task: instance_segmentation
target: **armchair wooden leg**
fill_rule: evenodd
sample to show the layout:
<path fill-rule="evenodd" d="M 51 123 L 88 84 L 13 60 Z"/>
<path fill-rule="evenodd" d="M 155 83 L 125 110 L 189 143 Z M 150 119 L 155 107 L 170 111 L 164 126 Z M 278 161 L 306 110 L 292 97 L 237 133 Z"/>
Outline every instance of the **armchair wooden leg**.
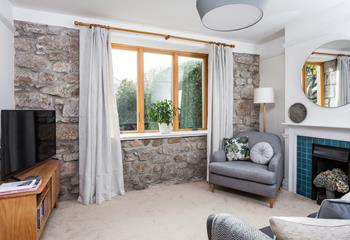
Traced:
<path fill-rule="evenodd" d="M 272 208 L 273 208 L 274 202 L 275 202 L 275 198 L 269 198 L 269 207 Z"/>
<path fill-rule="evenodd" d="M 216 191 L 215 190 L 215 185 L 213 184 L 209 184 L 209 190 L 212 192 Z"/>

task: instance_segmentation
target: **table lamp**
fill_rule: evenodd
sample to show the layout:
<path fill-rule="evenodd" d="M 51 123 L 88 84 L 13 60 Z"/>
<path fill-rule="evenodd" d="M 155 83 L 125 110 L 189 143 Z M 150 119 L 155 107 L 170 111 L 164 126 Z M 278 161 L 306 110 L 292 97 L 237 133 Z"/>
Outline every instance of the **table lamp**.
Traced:
<path fill-rule="evenodd" d="M 262 104 L 263 112 L 263 132 L 266 132 L 267 117 L 266 110 L 266 104 L 274 103 L 274 89 L 270 87 L 262 87 L 260 88 L 255 88 L 254 91 L 254 103 L 257 104 Z"/>

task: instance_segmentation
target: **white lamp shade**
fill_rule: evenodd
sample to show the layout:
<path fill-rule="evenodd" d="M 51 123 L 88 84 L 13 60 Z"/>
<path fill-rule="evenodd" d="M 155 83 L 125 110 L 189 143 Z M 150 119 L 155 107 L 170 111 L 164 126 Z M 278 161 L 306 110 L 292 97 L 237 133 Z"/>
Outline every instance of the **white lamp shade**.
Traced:
<path fill-rule="evenodd" d="M 275 102 L 274 95 L 274 89 L 270 87 L 265 87 L 263 88 L 255 88 L 254 91 L 254 103 L 258 104 L 265 103 L 273 103 Z"/>

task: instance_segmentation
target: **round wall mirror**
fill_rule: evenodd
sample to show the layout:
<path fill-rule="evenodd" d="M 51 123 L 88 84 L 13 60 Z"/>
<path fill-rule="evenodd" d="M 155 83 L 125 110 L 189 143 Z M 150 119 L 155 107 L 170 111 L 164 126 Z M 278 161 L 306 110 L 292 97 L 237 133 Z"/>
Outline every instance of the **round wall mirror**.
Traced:
<path fill-rule="evenodd" d="M 327 43 L 321 46 L 312 53 L 305 62 L 305 63 L 301 72 L 301 86 L 305 95 L 309 100 L 318 105 L 326 108 L 339 107 L 346 105 L 350 103 L 350 40 L 338 40 Z"/>

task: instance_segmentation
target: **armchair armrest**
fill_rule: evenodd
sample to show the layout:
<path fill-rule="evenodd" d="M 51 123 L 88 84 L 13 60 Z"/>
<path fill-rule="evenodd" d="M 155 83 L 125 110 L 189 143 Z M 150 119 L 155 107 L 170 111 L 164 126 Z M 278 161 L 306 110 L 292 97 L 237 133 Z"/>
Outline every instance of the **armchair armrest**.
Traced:
<path fill-rule="evenodd" d="M 280 152 L 276 154 L 275 154 L 270 161 L 268 166 L 268 170 L 273 172 L 277 172 L 282 169 L 283 171 L 283 157 L 281 153 Z"/>
<path fill-rule="evenodd" d="M 278 153 L 276 153 L 271 160 L 268 166 L 268 170 L 276 173 L 276 182 L 279 188 L 283 180 L 284 172 L 284 157 L 281 152 Z"/>
<path fill-rule="evenodd" d="M 224 150 L 220 150 L 214 153 L 212 158 L 211 161 L 212 162 L 225 162 L 226 160 L 226 155 Z"/>
<path fill-rule="evenodd" d="M 234 239 L 245 240 L 249 239 L 250 240 L 272 240 L 272 239 L 257 229 L 235 217 L 227 214 L 218 214 L 216 215 L 209 215 L 207 222 L 207 231 L 209 240 L 230 240 Z"/>

